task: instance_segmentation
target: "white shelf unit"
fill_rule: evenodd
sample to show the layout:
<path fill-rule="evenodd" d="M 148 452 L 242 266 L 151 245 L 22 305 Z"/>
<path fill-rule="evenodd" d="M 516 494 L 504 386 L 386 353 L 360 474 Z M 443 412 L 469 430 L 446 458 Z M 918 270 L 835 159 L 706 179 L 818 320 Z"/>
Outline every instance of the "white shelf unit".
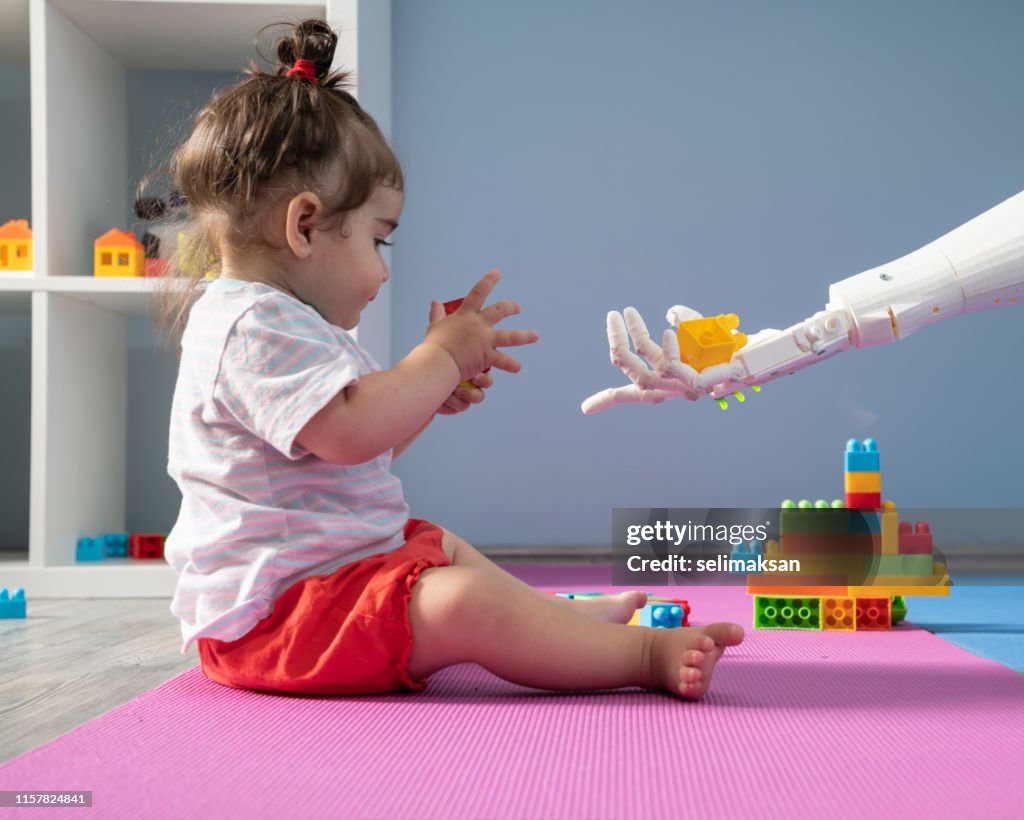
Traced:
<path fill-rule="evenodd" d="M 92 240 L 112 227 L 128 228 L 137 180 L 129 170 L 129 132 L 137 115 L 126 93 L 128 72 L 237 72 L 253 58 L 253 38 L 267 24 L 323 16 L 342 34 L 337 56 L 367 87 L 359 96 L 387 129 L 390 119 L 390 0 L 218 0 L 21 0 L 28 10 L 26 36 L 30 42 L 32 214 L 36 268 L 29 274 L 0 274 L 0 311 L 28 316 L 31 329 L 30 449 L 28 534 L 24 549 L 0 552 L 0 587 L 25 587 L 28 598 L 171 596 L 176 578 L 164 562 L 113 560 L 76 564 L 75 547 L 79 536 L 121 531 L 166 531 L 174 520 L 131 525 L 144 501 L 136 488 L 164 471 L 171 374 L 154 404 L 131 392 L 134 380 L 128 359 L 140 360 L 142 370 L 173 370 L 173 352 L 155 350 L 156 335 L 147 322 L 152 280 L 92 278 Z M 143 461 L 144 476 L 132 475 L 128 465 L 140 463 L 131 449 L 144 440 L 164 456 Z M 364 335 L 387 338 L 386 306 L 364 322 Z M 374 63 L 359 63 L 359 42 L 372 44 Z"/>

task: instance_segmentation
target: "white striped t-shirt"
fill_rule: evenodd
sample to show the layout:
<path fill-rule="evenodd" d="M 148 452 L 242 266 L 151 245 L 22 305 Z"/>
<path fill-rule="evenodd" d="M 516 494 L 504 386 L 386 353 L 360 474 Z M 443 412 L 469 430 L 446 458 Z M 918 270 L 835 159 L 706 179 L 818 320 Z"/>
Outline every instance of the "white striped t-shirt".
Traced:
<path fill-rule="evenodd" d="M 327 322 L 312 308 L 265 284 L 215 279 L 192 308 L 182 343 L 182 354 L 171 412 L 168 471 L 183 493 L 180 514 L 166 542 L 165 557 L 180 577 L 170 610 L 181 620 L 184 654 L 198 637 L 210 637 L 228 641 L 242 636 L 271 612 L 273 601 L 293 583 L 308 575 L 327 574 L 346 563 L 401 546 L 408 512 L 399 479 L 390 473 L 391 451 L 360 465 L 344 466 L 326 462 L 295 443 L 295 437 L 314 414 L 347 385 L 380 368 L 346 331 Z"/>

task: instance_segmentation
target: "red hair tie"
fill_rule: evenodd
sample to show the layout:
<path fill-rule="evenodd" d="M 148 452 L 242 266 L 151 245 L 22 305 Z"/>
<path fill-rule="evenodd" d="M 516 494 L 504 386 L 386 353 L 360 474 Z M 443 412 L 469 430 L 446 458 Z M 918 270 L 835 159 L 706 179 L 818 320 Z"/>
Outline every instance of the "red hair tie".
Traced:
<path fill-rule="evenodd" d="M 313 61 L 306 59 L 298 59 L 294 64 L 287 72 L 287 76 L 307 80 L 315 84 L 319 83 Z"/>

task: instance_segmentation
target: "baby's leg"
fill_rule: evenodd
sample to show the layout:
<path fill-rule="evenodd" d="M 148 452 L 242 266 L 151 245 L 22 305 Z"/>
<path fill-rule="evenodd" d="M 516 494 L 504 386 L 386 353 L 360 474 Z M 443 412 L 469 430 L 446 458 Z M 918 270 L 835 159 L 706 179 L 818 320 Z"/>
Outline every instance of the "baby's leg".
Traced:
<path fill-rule="evenodd" d="M 634 612 L 646 603 L 646 593 L 637 591 L 622 592 L 616 595 L 607 595 L 596 598 L 570 599 L 550 595 L 535 589 L 497 565 L 465 541 L 449 531 L 444 530 L 443 548 L 452 560 L 454 566 L 472 567 L 498 574 L 507 580 L 530 590 L 534 593 L 554 600 L 561 605 L 571 608 L 593 618 L 614 623 L 627 623 L 632 617 Z"/>
<path fill-rule="evenodd" d="M 656 629 L 609 623 L 593 619 L 523 585 L 510 582 L 498 574 L 478 567 L 454 566 L 424 570 L 413 588 L 409 608 L 413 645 L 409 660 L 409 674 L 421 679 L 445 667 L 462 662 L 476 662 L 505 679 L 522 685 L 550 689 L 604 689 L 632 686 L 663 689 L 685 698 L 699 698 L 708 688 L 715 663 L 725 647 L 740 643 L 744 632 L 738 625 L 722 623 L 700 628 Z"/>

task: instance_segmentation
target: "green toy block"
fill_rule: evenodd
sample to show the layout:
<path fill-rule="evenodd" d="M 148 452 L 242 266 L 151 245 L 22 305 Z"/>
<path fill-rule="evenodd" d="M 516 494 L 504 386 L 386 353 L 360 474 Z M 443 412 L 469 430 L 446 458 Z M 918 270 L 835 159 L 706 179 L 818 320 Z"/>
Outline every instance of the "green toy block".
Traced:
<path fill-rule="evenodd" d="M 848 533 L 850 528 L 850 515 L 848 510 L 836 505 L 843 502 L 829 502 L 822 500 L 813 503 L 804 499 L 797 504 L 791 500 L 787 500 L 782 503 L 780 510 L 779 525 L 780 534 L 793 533 Z"/>
<path fill-rule="evenodd" d="M 907 606 L 903 596 L 891 596 L 891 623 L 894 625 L 904 619 L 907 613 Z"/>
<path fill-rule="evenodd" d="M 882 555 L 867 557 L 865 569 L 868 575 L 895 576 L 932 576 L 933 557 L 929 555 Z"/>
<path fill-rule="evenodd" d="M 759 629 L 790 629 L 821 630 L 821 597 L 778 597 L 758 595 L 754 597 L 754 628 Z"/>

